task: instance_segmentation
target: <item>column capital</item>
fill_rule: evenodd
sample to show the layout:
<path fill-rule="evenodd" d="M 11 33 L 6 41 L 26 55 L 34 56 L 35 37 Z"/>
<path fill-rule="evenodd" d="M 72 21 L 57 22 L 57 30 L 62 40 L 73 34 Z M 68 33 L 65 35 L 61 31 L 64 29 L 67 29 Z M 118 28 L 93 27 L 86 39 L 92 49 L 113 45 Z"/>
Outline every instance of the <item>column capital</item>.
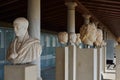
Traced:
<path fill-rule="evenodd" d="M 75 9 L 75 8 L 77 5 L 77 3 L 75 2 L 65 2 L 65 4 L 68 8 L 69 9 Z"/>

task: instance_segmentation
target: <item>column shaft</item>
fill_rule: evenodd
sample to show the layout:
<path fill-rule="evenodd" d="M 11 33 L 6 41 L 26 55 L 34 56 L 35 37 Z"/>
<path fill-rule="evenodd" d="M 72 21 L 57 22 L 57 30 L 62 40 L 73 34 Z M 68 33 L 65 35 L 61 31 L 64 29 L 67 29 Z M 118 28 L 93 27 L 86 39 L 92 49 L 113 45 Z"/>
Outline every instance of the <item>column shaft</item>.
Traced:
<path fill-rule="evenodd" d="M 28 18 L 30 22 L 29 30 L 29 34 L 34 38 L 36 38 L 40 40 L 40 28 L 41 30 L 40 25 L 40 0 L 28 0 Z M 37 59 L 37 60 L 32 63 L 35 64 L 38 66 L 38 71 L 37 69 L 38 73 L 38 80 L 42 80 L 41 75 L 40 62 L 40 58 Z"/>
<path fill-rule="evenodd" d="M 65 4 L 68 8 L 67 22 L 67 29 L 68 33 L 72 33 L 71 32 L 75 33 L 75 7 L 78 5 L 74 2 L 66 2 Z"/>

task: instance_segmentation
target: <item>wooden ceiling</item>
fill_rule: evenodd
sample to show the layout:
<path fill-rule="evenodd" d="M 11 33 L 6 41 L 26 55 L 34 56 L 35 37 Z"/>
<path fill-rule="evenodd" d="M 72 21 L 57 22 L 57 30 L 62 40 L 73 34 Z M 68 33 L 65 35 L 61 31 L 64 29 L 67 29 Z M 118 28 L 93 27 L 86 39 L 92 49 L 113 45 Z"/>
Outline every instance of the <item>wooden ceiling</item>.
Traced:
<path fill-rule="evenodd" d="M 110 29 L 113 34 L 117 37 L 120 36 L 120 0 L 78 0 L 94 15 L 100 22 L 101 22 Z"/>
<path fill-rule="evenodd" d="M 65 2 L 68 1 L 74 1 L 78 3 L 78 6 L 76 8 L 76 32 L 79 32 L 79 28 L 80 28 L 84 21 L 83 20 L 82 14 L 92 14 L 94 18 L 92 20 L 96 19 L 98 20 L 107 27 L 108 27 L 116 37 L 120 36 L 120 0 L 41 0 L 41 25 L 42 29 L 53 31 L 59 32 L 62 31 L 67 31 L 67 7 L 65 6 Z M 26 17 L 27 17 L 27 0 L 0 0 L 0 21 L 2 21 L 12 23 L 12 21 L 16 18 L 21 16 Z"/>

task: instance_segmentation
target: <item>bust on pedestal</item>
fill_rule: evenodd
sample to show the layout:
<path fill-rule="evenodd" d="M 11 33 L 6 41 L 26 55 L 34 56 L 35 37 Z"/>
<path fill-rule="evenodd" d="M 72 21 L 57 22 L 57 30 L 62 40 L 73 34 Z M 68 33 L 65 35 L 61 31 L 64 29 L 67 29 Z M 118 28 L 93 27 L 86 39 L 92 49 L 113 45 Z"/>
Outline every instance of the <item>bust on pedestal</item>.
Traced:
<path fill-rule="evenodd" d="M 10 45 L 10 47 L 8 49 L 7 56 L 7 60 L 13 63 L 14 64 L 16 64 L 25 65 L 34 61 L 38 58 L 39 58 L 41 53 L 42 49 L 40 45 L 40 41 L 38 39 L 34 39 L 30 37 L 27 30 L 28 30 L 29 23 L 28 20 L 22 17 L 15 19 L 13 23 L 15 35 L 17 36 L 15 38 Z M 25 78 L 24 80 L 26 80 Z M 15 65 L 14 66 L 15 68 Z"/>

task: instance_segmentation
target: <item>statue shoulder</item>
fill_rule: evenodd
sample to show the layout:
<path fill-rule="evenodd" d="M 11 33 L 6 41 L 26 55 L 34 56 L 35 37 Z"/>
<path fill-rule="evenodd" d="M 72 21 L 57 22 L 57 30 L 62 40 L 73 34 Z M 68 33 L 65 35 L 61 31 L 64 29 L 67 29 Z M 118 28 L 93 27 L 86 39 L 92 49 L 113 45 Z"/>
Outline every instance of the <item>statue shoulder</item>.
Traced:
<path fill-rule="evenodd" d="M 40 43 L 40 40 L 35 38 L 30 38 L 26 41 L 28 42 L 39 43 Z"/>

